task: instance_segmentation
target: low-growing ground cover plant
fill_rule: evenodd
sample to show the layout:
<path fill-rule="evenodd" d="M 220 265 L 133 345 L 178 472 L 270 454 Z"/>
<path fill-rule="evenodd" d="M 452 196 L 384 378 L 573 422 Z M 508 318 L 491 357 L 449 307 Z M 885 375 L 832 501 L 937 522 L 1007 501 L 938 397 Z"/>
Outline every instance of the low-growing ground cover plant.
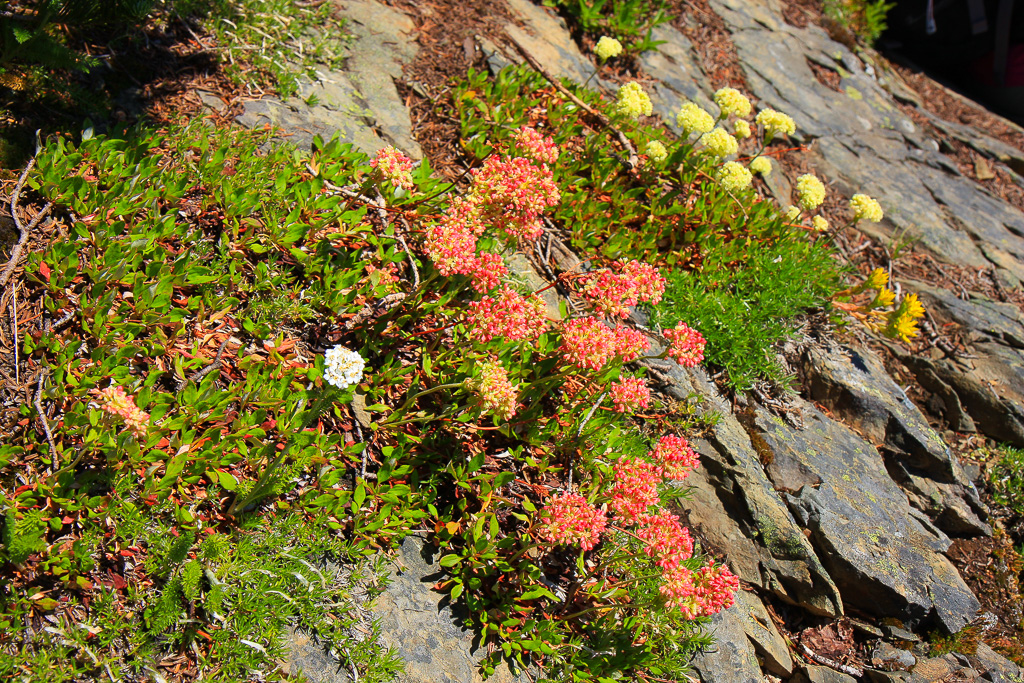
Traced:
<path fill-rule="evenodd" d="M 427 531 L 447 575 L 437 586 L 465 605 L 493 652 L 482 664 L 490 672 L 500 659 L 541 667 L 552 680 L 612 680 L 625 673 L 676 677 L 707 638 L 700 626 L 731 602 L 739 580 L 693 539 L 671 510 L 698 458 L 686 439 L 708 423 L 693 405 L 660 399 L 648 386 L 643 360 L 656 357 L 694 368 L 710 354 L 715 312 L 661 305 L 679 289 L 657 266 L 709 277 L 707 288 L 728 290 L 736 272 L 755 274 L 737 289 L 748 297 L 772 271 L 758 262 L 764 252 L 803 266 L 810 251 L 831 265 L 820 227 L 801 218 L 820 205 L 825 188 L 811 175 L 800 180 L 800 206 L 786 214 L 750 193 L 751 172 L 736 160 L 737 134 L 757 132 L 756 156 L 793 127 L 786 115 L 762 109 L 751 125 L 747 98 L 728 89 L 716 93 L 722 117 L 688 107 L 679 116 L 689 138 L 677 142 L 635 120 L 650 113 L 651 102 L 639 84 L 628 84 L 611 103 L 583 90 L 552 89 L 521 68 L 489 80 L 477 75 L 460 92 L 469 148 L 480 160 L 462 186 L 443 184 L 392 147 L 369 159 L 336 140 L 316 143 L 311 156 L 284 147 L 263 155 L 261 134 L 210 130 L 199 123 L 159 132 L 138 129 L 126 136 L 52 140 L 39 155 L 28 185 L 54 203 L 59 237 L 26 264 L 26 294 L 39 308 L 39 322 L 19 344 L 38 388 L 0 451 L 7 501 L 3 525 L 3 559 L 14 572 L 2 595 L 3 651 L 15 669 L 46 656 L 54 642 L 35 626 L 52 616 L 63 630 L 103 622 L 104 639 L 58 641 L 76 663 L 65 679 L 106 669 L 138 675 L 164 657 L 186 657 L 202 676 L 276 675 L 284 625 L 311 629 L 364 678 L 384 678 L 395 668 L 372 639 L 354 639 L 347 628 L 357 617 L 322 568 L 324 557 L 359 558 L 417 529 Z M 552 284 L 534 292 L 510 272 L 505 257 L 515 248 L 541 249 L 563 234 L 587 257 L 581 267 L 556 272 L 542 259 Z M 794 311 L 835 294 L 833 267 L 810 298 L 792 297 L 772 310 Z M 655 307 L 661 331 L 640 329 L 630 319 L 637 306 Z M 277 620 L 255 622 L 244 614 L 274 608 Z M 328 622 L 317 611 L 325 604 L 343 606 Z M 551 287 L 565 295 L 558 304 L 541 297 Z M 854 219 L 877 214 L 864 200 Z M 261 591 L 283 601 L 249 603 Z M 281 547 L 286 533 L 299 537 L 294 547 Z M 245 564 L 255 554 L 271 569 Z"/>

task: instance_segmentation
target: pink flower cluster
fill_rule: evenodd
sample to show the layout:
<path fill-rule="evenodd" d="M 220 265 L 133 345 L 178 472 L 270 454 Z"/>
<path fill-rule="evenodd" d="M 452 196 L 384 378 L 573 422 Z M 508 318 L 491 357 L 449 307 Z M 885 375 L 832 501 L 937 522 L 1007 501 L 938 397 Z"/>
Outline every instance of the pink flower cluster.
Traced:
<path fill-rule="evenodd" d="M 677 516 L 669 511 L 662 509 L 655 514 L 645 514 L 640 516 L 637 536 L 647 543 L 648 550 L 655 559 L 655 563 L 664 569 L 674 569 L 678 567 L 679 563 L 690 558 L 693 552 L 693 542 L 688 530 L 681 525 Z"/>
<path fill-rule="evenodd" d="M 607 519 L 603 511 L 589 504 L 585 498 L 579 494 L 567 493 L 550 499 L 543 510 L 542 517 L 543 521 L 538 531 L 538 535 L 542 540 L 555 544 L 573 544 L 578 543 L 583 550 L 591 550 L 599 543 L 600 537 L 607 525 Z"/>
<path fill-rule="evenodd" d="M 375 170 L 375 176 L 378 180 L 383 179 L 390 181 L 395 186 L 410 190 L 414 187 L 411 175 L 413 161 L 391 145 L 378 151 L 375 159 L 371 161 L 371 165 Z"/>
<path fill-rule="evenodd" d="M 543 230 L 539 219 L 541 214 L 560 200 L 560 192 L 550 170 L 546 164 L 537 165 L 525 157 L 511 158 L 499 155 L 491 155 L 485 160 L 483 167 L 476 172 L 470 190 L 470 200 L 478 204 L 483 222 L 499 226 L 512 236 L 526 238 L 532 240 L 538 238 Z"/>
<path fill-rule="evenodd" d="M 626 378 L 611 384 L 609 390 L 612 399 L 614 411 L 622 413 L 627 412 L 634 412 L 649 405 L 651 395 L 645 381 L 641 378 Z"/>
<path fill-rule="evenodd" d="M 514 132 L 512 138 L 515 145 L 528 157 L 542 163 L 549 164 L 555 164 L 559 155 L 559 149 L 551 137 L 544 136 L 533 127 L 523 126 Z"/>
<path fill-rule="evenodd" d="M 662 437 L 651 453 L 652 459 L 661 467 L 663 476 L 673 479 L 684 479 L 694 469 L 699 465 L 699 457 L 685 438 L 673 435 L 667 435 Z"/>
<path fill-rule="evenodd" d="M 712 615 L 731 606 L 734 602 L 734 595 L 739 586 L 739 579 L 724 566 L 714 566 L 708 565 L 694 572 L 681 566 L 665 570 L 661 591 L 669 605 L 677 606 L 685 618 L 690 619 Z"/>
<path fill-rule="evenodd" d="M 479 342 L 486 343 L 495 338 L 500 337 L 510 341 L 531 340 L 538 338 L 547 327 L 544 302 L 534 294 L 525 298 L 507 286 L 497 292 L 495 296 L 485 296 L 479 301 L 470 303 L 467 324 L 471 336 Z"/>
<path fill-rule="evenodd" d="M 635 523 L 647 512 L 648 508 L 659 503 L 657 486 L 661 480 L 661 472 L 659 467 L 643 460 L 624 457 L 618 460 L 613 467 L 614 481 L 611 491 L 611 509 L 628 523 Z"/>
<path fill-rule="evenodd" d="M 562 326 L 562 343 L 559 350 L 568 361 L 579 368 L 598 371 L 610 360 L 616 356 L 620 356 L 627 362 L 634 360 L 649 347 L 644 333 L 622 325 L 612 330 L 597 318 L 590 316 L 567 321 Z"/>
<path fill-rule="evenodd" d="M 699 332 L 681 322 L 673 329 L 666 330 L 662 333 L 670 341 L 671 345 L 668 353 L 685 367 L 693 367 L 699 364 L 704 358 L 704 353 L 706 342 L 704 338 Z"/>
<path fill-rule="evenodd" d="M 107 413 L 118 417 L 123 420 L 127 427 L 139 438 L 145 438 L 150 420 L 150 415 L 136 406 L 133 397 L 127 395 L 120 386 L 112 386 L 104 389 L 94 389 L 90 393 L 96 397 L 101 410 Z"/>
<path fill-rule="evenodd" d="M 614 269 L 604 269 L 590 273 L 578 280 L 581 295 L 599 311 L 609 316 L 628 317 L 628 308 L 642 302 L 658 303 L 662 299 L 666 284 L 656 267 L 637 261 L 631 261 L 624 264 L 616 263 Z"/>
<path fill-rule="evenodd" d="M 443 276 L 466 275 L 472 277 L 472 287 L 479 292 L 486 292 L 495 289 L 508 272 L 499 254 L 487 252 L 476 254 L 477 239 L 483 228 L 475 204 L 462 198 L 455 198 L 439 222 L 428 227 L 424 240 L 424 250 Z"/>
<path fill-rule="evenodd" d="M 501 421 L 508 421 L 515 413 L 517 409 L 517 394 L 515 386 L 508 380 L 507 372 L 499 361 L 484 363 L 479 380 L 474 383 L 481 396 L 485 408 L 495 413 Z"/>

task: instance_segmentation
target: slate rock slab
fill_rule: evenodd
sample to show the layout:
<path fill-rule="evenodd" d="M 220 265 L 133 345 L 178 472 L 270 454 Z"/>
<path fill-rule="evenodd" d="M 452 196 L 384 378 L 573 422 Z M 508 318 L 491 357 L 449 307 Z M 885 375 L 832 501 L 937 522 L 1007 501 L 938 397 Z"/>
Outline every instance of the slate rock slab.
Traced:
<path fill-rule="evenodd" d="M 990 534 L 992 529 L 978 517 L 986 512 L 977 492 L 948 446 L 929 424 L 924 416 L 889 375 L 878 357 L 869 349 L 838 346 L 811 347 L 806 354 L 807 390 L 810 397 L 827 407 L 846 424 L 853 426 L 865 437 L 882 448 L 890 475 L 908 491 L 912 505 L 930 515 L 939 527 L 948 533 L 963 534 Z"/>
<path fill-rule="evenodd" d="M 744 629 L 744 620 L 739 601 L 731 607 L 712 616 L 707 630 L 714 635 L 714 644 L 711 649 L 696 656 L 692 663 L 702 683 L 762 683 L 763 678 L 754 648 L 747 638 Z"/>
<path fill-rule="evenodd" d="M 879 452 L 849 428 L 829 418 L 805 401 L 794 399 L 804 421 L 804 428 L 796 428 L 760 407 L 757 411 L 755 425 L 774 454 L 774 462 L 786 462 L 820 481 L 807 483 L 785 497 L 796 519 L 810 532 L 810 539 L 846 604 L 877 617 L 894 617 L 911 624 L 927 625 L 933 621 L 953 633 L 973 618 L 981 605 L 943 553 L 950 545 L 949 539 L 909 504 L 906 496 L 889 476 Z"/>
<path fill-rule="evenodd" d="M 316 80 L 302 84 L 298 95 L 285 101 L 269 98 L 244 103 L 244 112 L 236 119 L 240 124 L 252 128 L 268 124 L 281 130 L 281 137 L 301 148 L 307 148 L 316 135 L 326 140 L 335 135 L 370 155 L 387 145 L 393 145 L 414 159 L 422 159 L 422 151 L 414 137 L 409 114 L 394 82 L 402 77 L 402 65 L 415 59 L 417 48 L 414 23 L 408 16 L 375 0 L 346 0 L 338 3 L 339 14 L 347 19 L 346 29 L 351 40 L 345 67 L 338 70 L 321 69 Z"/>

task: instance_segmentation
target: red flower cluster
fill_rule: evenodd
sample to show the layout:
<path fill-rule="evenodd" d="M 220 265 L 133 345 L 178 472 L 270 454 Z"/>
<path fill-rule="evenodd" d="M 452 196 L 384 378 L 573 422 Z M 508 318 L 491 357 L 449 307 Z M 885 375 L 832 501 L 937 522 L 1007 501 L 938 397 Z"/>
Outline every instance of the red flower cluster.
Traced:
<path fill-rule="evenodd" d="M 136 406 L 133 397 L 127 395 L 120 386 L 111 386 L 102 390 L 95 389 L 90 392 L 97 400 L 99 408 L 109 414 L 119 417 L 136 437 L 145 438 L 150 420 L 150 415 Z"/>
<path fill-rule="evenodd" d="M 623 457 L 616 462 L 613 469 L 614 475 L 614 482 L 611 492 L 611 507 L 615 513 L 629 523 L 635 523 L 647 512 L 648 508 L 659 503 L 659 498 L 657 488 L 661 478 L 660 468 L 643 460 Z"/>
<path fill-rule="evenodd" d="M 548 167 L 544 163 L 539 166 L 524 157 L 511 158 L 493 154 L 486 159 L 482 168 L 476 172 L 470 190 L 470 200 L 477 204 L 484 222 L 499 226 L 512 236 L 535 239 L 540 236 L 542 229 L 539 217 L 548 208 L 555 205 L 560 199 L 560 192 Z"/>
<path fill-rule="evenodd" d="M 515 145 L 528 157 L 542 163 L 553 164 L 557 161 L 559 150 L 551 137 L 544 136 L 532 127 L 522 126 L 514 132 L 512 138 Z"/>
<path fill-rule="evenodd" d="M 604 269 L 590 273 L 578 280 L 581 295 L 599 311 L 609 316 L 628 317 L 628 308 L 643 301 L 659 303 L 665 289 L 665 281 L 655 267 L 638 261 L 631 261 L 624 264 L 616 263 L 615 270 Z"/>
<path fill-rule="evenodd" d="M 621 356 L 624 362 L 630 362 L 638 358 L 649 349 L 649 342 L 646 335 L 642 332 L 634 328 L 622 325 L 614 328 L 615 342 L 615 351 L 617 355 Z"/>
<path fill-rule="evenodd" d="M 625 378 L 610 385 L 610 392 L 615 412 L 634 412 L 648 406 L 650 402 L 650 392 L 643 378 Z"/>
<path fill-rule="evenodd" d="M 662 468 L 662 472 L 665 477 L 673 479 L 684 479 L 694 469 L 699 465 L 699 457 L 685 438 L 673 435 L 666 435 L 661 438 L 651 454 L 652 459 Z"/>
<path fill-rule="evenodd" d="M 585 498 L 578 494 L 568 493 L 550 499 L 543 510 L 542 517 L 543 521 L 538 531 L 538 535 L 541 539 L 554 544 L 579 544 L 582 549 L 591 550 L 599 543 L 600 537 L 607 525 L 607 519 L 603 511 L 589 504 Z"/>
<path fill-rule="evenodd" d="M 616 353 L 616 337 L 613 331 L 595 317 L 585 317 L 566 321 L 561 328 L 562 342 L 559 350 L 568 361 L 579 368 L 599 371 Z"/>
<path fill-rule="evenodd" d="M 668 353 L 685 367 L 693 367 L 699 364 L 704 358 L 704 353 L 706 342 L 704 338 L 699 332 L 681 322 L 674 328 L 663 332 L 664 336 L 672 343 Z"/>
<path fill-rule="evenodd" d="M 484 363 L 479 379 L 470 386 L 479 392 L 485 408 L 495 413 L 501 421 L 508 421 L 515 413 L 517 409 L 517 394 L 515 386 L 508 380 L 507 372 L 499 361 Z"/>
<path fill-rule="evenodd" d="M 380 150 L 370 165 L 375 169 L 374 174 L 377 180 L 386 179 L 396 186 L 409 190 L 414 187 L 411 175 L 412 160 L 391 145 Z"/>
<path fill-rule="evenodd" d="M 734 602 L 734 593 L 739 587 L 739 579 L 724 566 L 714 566 L 708 565 L 694 572 L 682 566 L 665 570 L 663 583 L 660 589 L 669 604 L 677 606 L 685 618 L 690 619 L 712 615 L 731 606 Z"/>
<path fill-rule="evenodd" d="M 479 342 L 485 343 L 497 337 L 512 341 L 537 339 L 547 328 L 544 302 L 534 294 L 524 298 L 506 285 L 494 296 L 485 296 L 479 301 L 470 303 L 467 324 L 471 336 Z"/>
<path fill-rule="evenodd" d="M 640 517 L 637 536 L 646 542 L 649 553 L 654 557 L 656 564 L 664 569 L 675 569 L 681 562 L 691 558 L 693 551 L 693 542 L 688 530 L 681 525 L 677 516 L 663 509 L 656 514 L 645 514 Z"/>

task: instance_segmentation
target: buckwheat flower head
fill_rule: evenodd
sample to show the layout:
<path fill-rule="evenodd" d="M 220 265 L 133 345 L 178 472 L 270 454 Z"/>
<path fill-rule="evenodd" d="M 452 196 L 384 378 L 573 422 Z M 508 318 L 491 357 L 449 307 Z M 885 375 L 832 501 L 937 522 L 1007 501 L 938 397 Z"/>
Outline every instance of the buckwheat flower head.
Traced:
<path fill-rule="evenodd" d="M 542 163 L 553 164 L 558 160 L 559 150 L 551 137 L 545 136 L 532 127 L 522 126 L 514 132 L 512 138 L 516 146 L 529 158 Z"/>
<path fill-rule="evenodd" d="M 739 139 L 744 139 L 748 138 L 752 135 L 752 131 L 749 122 L 743 119 L 737 119 L 734 123 L 734 136 Z"/>
<path fill-rule="evenodd" d="M 629 118 L 636 119 L 642 115 L 650 116 L 653 110 L 651 100 L 638 82 L 629 82 L 620 87 L 617 93 L 614 109 L 618 113 Z"/>
<path fill-rule="evenodd" d="M 532 340 L 539 337 L 547 328 L 544 302 L 537 295 L 522 296 L 507 286 L 500 290 L 493 296 L 485 296 L 479 301 L 470 303 L 466 324 L 471 337 L 480 342 L 485 343 L 497 337 L 510 341 Z"/>
<path fill-rule="evenodd" d="M 678 516 L 663 509 L 654 514 L 645 514 L 640 516 L 636 535 L 647 544 L 647 551 L 655 559 L 655 563 L 664 569 L 673 569 L 679 566 L 679 563 L 690 558 L 693 552 L 693 542 L 688 530 L 680 524 Z"/>
<path fill-rule="evenodd" d="M 707 565 L 696 572 L 692 572 L 681 565 L 674 568 L 664 570 L 663 575 L 664 582 L 660 589 L 669 605 L 677 607 L 685 618 L 689 619 L 710 616 L 734 604 L 734 593 L 739 587 L 739 579 L 723 566 L 715 567 Z"/>
<path fill-rule="evenodd" d="M 766 178 L 771 173 L 773 168 L 770 160 L 766 157 L 758 156 L 749 162 L 749 170 L 753 173 L 759 174 Z"/>
<path fill-rule="evenodd" d="M 628 523 L 635 523 L 649 508 L 659 503 L 657 487 L 661 477 L 659 467 L 644 460 L 622 457 L 613 465 L 614 481 L 611 491 L 611 507 L 617 516 L 621 517 Z"/>
<path fill-rule="evenodd" d="M 819 215 L 812 216 L 811 222 L 814 229 L 820 232 L 826 232 L 829 228 L 829 224 L 827 220 L 823 217 Z"/>
<path fill-rule="evenodd" d="M 613 409 L 618 413 L 633 412 L 648 407 L 650 400 L 650 391 L 643 378 L 626 378 L 611 384 L 609 388 L 609 392 L 613 402 Z"/>
<path fill-rule="evenodd" d="M 517 393 L 516 388 L 508 379 L 507 372 L 499 361 L 484 363 L 478 379 L 471 383 L 470 388 L 480 393 L 485 408 L 491 411 L 503 422 L 507 422 L 517 411 Z"/>
<path fill-rule="evenodd" d="M 888 336 L 900 339 L 908 344 L 913 337 L 918 336 L 917 320 L 924 316 L 925 311 L 916 294 L 907 294 L 900 302 L 899 306 L 889 315 L 888 322 L 885 332 Z"/>
<path fill-rule="evenodd" d="M 482 231 L 476 204 L 461 198 L 455 198 L 442 216 L 439 222 L 427 227 L 423 245 L 424 251 L 441 274 L 447 277 L 457 274 L 468 274 L 476 268 L 475 252 L 478 230 Z"/>
<path fill-rule="evenodd" d="M 883 268 L 880 267 L 873 270 L 869 275 L 863 284 L 864 288 L 875 289 L 880 289 L 887 286 L 889 278 L 887 271 Z"/>
<path fill-rule="evenodd" d="M 817 177 L 812 174 L 804 174 L 797 178 L 796 187 L 798 194 L 798 203 L 805 211 L 812 211 L 823 203 L 826 193 L 825 186 Z"/>
<path fill-rule="evenodd" d="M 783 216 L 790 222 L 796 221 L 799 217 L 801 213 L 801 209 L 797 206 L 791 205 L 783 212 Z"/>
<path fill-rule="evenodd" d="M 324 360 L 325 364 L 324 377 L 326 381 L 340 389 L 344 389 L 359 382 L 362 378 L 365 366 L 365 362 L 359 354 L 341 345 L 336 345 L 325 353 Z"/>
<path fill-rule="evenodd" d="M 719 168 L 716 174 L 719 182 L 723 188 L 730 192 L 736 192 L 748 187 L 752 181 L 752 175 L 750 171 L 740 163 L 733 161 L 728 161 Z"/>
<path fill-rule="evenodd" d="M 658 304 L 665 289 L 665 281 L 655 267 L 639 261 L 631 261 L 624 263 L 615 263 L 616 270 L 606 269 L 591 272 L 577 280 L 581 295 L 599 311 L 610 316 L 627 317 L 629 313 L 628 308 L 642 301 Z"/>
<path fill-rule="evenodd" d="M 586 317 L 567 321 L 563 324 L 561 332 L 562 343 L 559 348 L 560 353 L 572 364 L 582 369 L 598 371 L 617 354 L 616 344 L 617 338 L 614 332 L 595 317 Z"/>
<path fill-rule="evenodd" d="M 721 118 L 725 118 L 731 114 L 735 114 L 737 117 L 744 118 L 750 115 L 752 107 L 749 99 L 737 90 L 729 87 L 719 89 L 715 94 L 713 98 L 715 102 L 721 109 Z"/>
<path fill-rule="evenodd" d="M 411 159 L 392 146 L 386 146 L 377 153 L 375 159 L 371 161 L 371 165 L 375 170 L 374 174 L 377 180 L 386 179 L 394 185 L 409 190 L 413 188 L 411 173 L 413 163 Z"/>
<path fill-rule="evenodd" d="M 482 293 L 489 292 L 497 287 L 503 278 L 508 275 L 508 270 L 501 256 L 495 253 L 483 252 L 476 257 L 471 268 L 465 273 L 472 278 L 471 285 L 475 291 Z"/>
<path fill-rule="evenodd" d="M 704 134 L 712 130 L 715 126 L 715 119 L 706 111 L 694 102 L 686 102 L 682 106 L 677 116 L 677 125 L 684 130 L 684 138 L 694 133 Z"/>
<path fill-rule="evenodd" d="M 883 211 L 880 205 L 876 200 L 865 194 L 854 194 L 850 201 L 850 206 L 854 213 L 854 221 L 866 220 L 870 222 L 880 222 L 884 216 Z"/>
<path fill-rule="evenodd" d="M 668 153 L 664 144 L 656 140 L 651 140 L 646 143 L 644 150 L 644 152 L 650 160 L 656 163 L 663 163 L 668 157 Z"/>
<path fill-rule="evenodd" d="M 685 438 L 673 435 L 666 435 L 660 439 L 658 443 L 651 453 L 652 460 L 661 466 L 663 475 L 667 478 L 678 480 L 686 478 L 690 472 L 699 465 L 699 457 Z"/>
<path fill-rule="evenodd" d="M 541 513 L 541 524 L 538 530 L 538 536 L 543 540 L 556 545 L 578 544 L 584 550 L 591 550 L 600 542 L 600 538 L 607 525 L 607 519 L 603 511 L 591 505 L 583 496 L 572 492 L 550 498 Z"/>
<path fill-rule="evenodd" d="M 624 362 L 632 362 L 649 349 L 649 342 L 646 335 L 638 329 L 622 325 L 615 328 L 613 331 L 614 338 L 613 343 L 615 355 L 620 356 Z"/>
<path fill-rule="evenodd" d="M 772 109 L 763 109 L 755 118 L 756 123 L 763 128 L 766 142 L 770 142 L 775 137 L 779 135 L 791 135 L 795 133 L 795 122 L 790 116 Z"/>
<path fill-rule="evenodd" d="M 602 36 L 596 44 L 594 51 L 601 61 L 603 62 L 622 53 L 623 48 L 620 42 L 614 38 L 606 36 Z"/>
<path fill-rule="evenodd" d="M 127 395 L 120 386 L 111 386 L 104 389 L 94 389 L 90 392 L 97 400 L 99 408 L 106 413 L 119 417 L 133 434 L 140 439 L 146 437 L 151 415 L 137 407 L 133 397 Z"/>
<path fill-rule="evenodd" d="M 704 147 L 704 151 L 717 157 L 723 157 L 737 153 L 738 149 L 738 144 L 736 138 L 727 132 L 724 128 L 717 127 L 712 130 L 702 135 L 699 141 Z"/>
<path fill-rule="evenodd" d="M 666 281 L 661 275 L 658 268 L 643 261 L 633 260 L 620 265 L 622 275 L 631 281 L 631 286 L 638 301 L 656 304 L 660 303 L 666 287 Z"/>
<path fill-rule="evenodd" d="M 483 166 L 475 173 L 469 192 L 469 199 L 477 208 L 483 221 L 496 225 L 514 237 L 522 237 L 532 240 L 540 236 L 542 229 L 539 218 L 545 210 L 557 204 L 560 199 L 560 192 L 550 170 L 546 164 L 537 165 L 525 157 L 510 158 L 492 154 L 484 162 Z"/>
<path fill-rule="evenodd" d="M 671 343 L 668 354 L 676 359 L 683 367 L 693 367 L 697 365 L 703 360 L 706 341 L 701 334 L 680 321 L 674 329 L 664 330 L 663 334 Z"/>

